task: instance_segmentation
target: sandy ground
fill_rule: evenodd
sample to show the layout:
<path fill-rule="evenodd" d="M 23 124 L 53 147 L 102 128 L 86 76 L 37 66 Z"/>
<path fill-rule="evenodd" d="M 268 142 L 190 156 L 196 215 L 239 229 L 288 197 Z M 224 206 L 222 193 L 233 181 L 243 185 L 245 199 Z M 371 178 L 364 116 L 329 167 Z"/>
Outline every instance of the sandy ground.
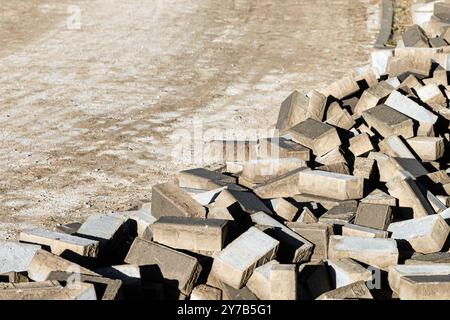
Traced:
<path fill-rule="evenodd" d="M 176 153 L 193 141 L 202 143 L 202 133 L 212 129 L 237 133 L 244 128 L 253 132 L 273 127 L 281 101 L 295 88 L 305 93 L 314 88 L 322 87 L 347 73 L 351 68 L 367 64 L 378 29 L 379 9 L 377 0 L 253 0 L 202 0 L 192 1 L 170 0 L 77 0 L 67 1 L 1 0 L 0 27 L 0 238 L 14 238 L 19 230 L 35 225 L 51 227 L 58 223 L 81 221 L 91 213 L 128 210 L 151 200 L 151 185 L 170 179 L 178 170 L 194 166 L 187 156 L 180 156 Z"/>

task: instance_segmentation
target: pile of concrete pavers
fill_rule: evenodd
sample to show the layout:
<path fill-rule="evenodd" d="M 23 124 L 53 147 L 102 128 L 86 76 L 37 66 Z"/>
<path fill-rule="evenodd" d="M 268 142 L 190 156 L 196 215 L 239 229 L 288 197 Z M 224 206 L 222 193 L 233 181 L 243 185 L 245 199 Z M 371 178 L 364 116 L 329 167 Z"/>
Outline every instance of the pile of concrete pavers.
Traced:
<path fill-rule="evenodd" d="M 443 42 L 438 48 L 420 27 L 413 26 L 404 35 L 405 46 L 377 54 L 372 67 L 360 69 L 323 89 L 303 95 L 295 91 L 282 103 L 276 127 L 280 134 L 251 141 L 210 141 L 208 154 L 218 163 L 215 167 L 190 169 L 180 172 L 174 181 L 153 186 L 151 203 L 136 211 L 92 215 L 85 222 L 58 226 L 55 230 L 32 229 L 21 232 L 18 242 L 0 240 L 0 299 L 95 299 L 196 300 L 421 299 L 450 299 L 450 208 L 450 126 L 448 63 L 450 56 L 450 46 Z"/>

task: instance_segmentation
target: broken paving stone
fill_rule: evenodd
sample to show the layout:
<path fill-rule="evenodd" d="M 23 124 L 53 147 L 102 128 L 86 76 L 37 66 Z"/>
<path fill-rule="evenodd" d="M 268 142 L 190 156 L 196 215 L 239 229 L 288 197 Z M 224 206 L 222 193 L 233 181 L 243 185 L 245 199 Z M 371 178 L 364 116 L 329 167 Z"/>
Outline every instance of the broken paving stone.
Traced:
<path fill-rule="evenodd" d="M 353 176 L 369 180 L 372 178 L 375 173 L 375 164 L 376 166 L 375 160 L 366 158 L 359 157 L 355 158 L 353 173 Z"/>
<path fill-rule="evenodd" d="M 288 222 L 286 226 L 313 244 L 314 246 L 311 257 L 311 261 L 315 261 L 326 260 L 328 257 L 328 249 L 329 239 L 330 235 L 333 235 L 333 229 L 331 225 L 322 223 L 313 223 L 305 224 L 297 222 Z"/>
<path fill-rule="evenodd" d="M 357 213 L 355 219 L 354 224 L 366 227 L 382 230 L 386 231 L 388 227 L 392 220 L 392 210 L 390 206 L 386 205 L 379 204 L 361 203 L 358 207 Z"/>
<path fill-rule="evenodd" d="M 450 275 L 420 275 L 418 276 L 405 276 L 400 279 L 399 292 L 399 298 L 402 300 L 450 300 Z"/>
<path fill-rule="evenodd" d="M 190 300 L 208 301 L 221 300 L 222 300 L 222 291 L 219 289 L 206 285 L 199 285 L 193 289 L 191 293 Z"/>
<path fill-rule="evenodd" d="M 401 278 L 406 276 L 423 275 L 446 275 L 450 274 L 450 264 L 418 264 L 416 265 L 398 265 L 390 267 L 388 273 L 388 279 L 390 288 L 396 293 L 399 294 L 400 282 Z"/>
<path fill-rule="evenodd" d="M 441 251 L 444 244 L 447 239 L 450 232 L 450 228 L 445 221 L 440 215 L 432 215 L 425 217 L 403 221 L 390 224 L 388 231 L 392 232 L 391 239 L 406 240 L 416 252 L 423 253 L 432 253 Z"/>
<path fill-rule="evenodd" d="M 37 251 L 41 249 L 41 247 L 37 245 L 27 244 L 9 241 L 0 240 L 0 274 L 11 272 L 20 272 L 27 271 L 29 265 Z"/>
<path fill-rule="evenodd" d="M 196 258 L 156 243 L 138 238 L 136 238 L 131 247 L 125 260 L 126 263 L 141 266 L 149 266 L 145 276 L 157 281 L 165 280 L 168 285 L 175 286 L 185 295 L 189 295 L 196 283 L 202 269 Z"/>
<path fill-rule="evenodd" d="M 414 264 L 450 264 L 450 252 L 436 252 L 438 253 L 424 254 L 420 254 L 416 253 L 409 259 L 405 261 L 405 264 L 413 265 Z"/>
<path fill-rule="evenodd" d="M 297 270 L 296 265 L 291 264 L 289 265 L 275 264 L 271 266 L 270 275 L 270 300 L 297 300 Z"/>
<path fill-rule="evenodd" d="M 356 158 L 367 153 L 374 150 L 374 148 L 369 135 L 366 133 L 362 133 L 350 139 L 349 142 L 350 146 L 349 149 L 353 154 Z"/>
<path fill-rule="evenodd" d="M 347 224 L 343 226 L 342 227 L 342 235 L 344 236 L 353 237 L 374 238 L 388 238 L 390 234 L 386 231 L 384 231 L 379 229 L 371 228 L 353 224 Z"/>
<path fill-rule="evenodd" d="M 214 276 L 214 274 L 210 273 L 207 282 L 208 285 L 218 288 L 222 291 L 222 300 L 229 300 L 238 301 L 242 300 L 249 301 L 255 301 L 259 298 L 246 286 L 240 289 L 235 289 Z"/>
<path fill-rule="evenodd" d="M 158 219 L 152 215 L 151 208 L 151 203 L 146 203 L 130 217 L 130 219 L 135 221 L 136 222 L 137 230 L 137 236 L 142 237 L 146 229 Z"/>
<path fill-rule="evenodd" d="M 341 108 L 337 114 L 330 118 L 327 118 L 326 123 L 335 127 L 338 128 L 345 130 L 349 130 L 355 125 L 355 121 L 348 111 L 344 109 Z"/>
<path fill-rule="evenodd" d="M 372 278 L 372 272 L 365 268 L 355 261 L 348 258 L 334 260 L 336 259 L 327 260 L 327 264 L 330 270 L 331 277 L 332 283 L 335 288 L 340 288 L 359 281 L 370 281 Z"/>
<path fill-rule="evenodd" d="M 159 218 L 167 215 L 200 218 L 206 218 L 206 209 L 197 202 L 188 194 L 173 183 L 165 183 L 163 184 L 155 185 L 152 189 L 152 213 L 154 217 Z"/>
<path fill-rule="evenodd" d="M 414 136 L 414 124 L 411 118 L 384 104 L 363 112 L 363 117 L 364 119 L 370 127 L 375 129 L 380 135 L 384 137 L 388 137 L 392 135 L 396 135 L 401 136 L 406 139 Z"/>
<path fill-rule="evenodd" d="M 443 157 L 445 149 L 445 139 L 438 137 L 415 137 L 407 140 L 408 145 L 412 148 L 415 153 L 419 156 L 422 161 L 433 161 L 438 160 Z"/>
<path fill-rule="evenodd" d="M 13 283 L 17 283 L 30 282 L 30 279 L 23 274 L 18 272 L 6 272 L 8 273 L 0 274 L 0 283 L 4 282 Z"/>
<path fill-rule="evenodd" d="M 308 205 L 315 210 L 318 209 L 318 204 L 324 208 L 328 210 L 342 203 L 343 201 L 326 197 L 313 195 L 304 193 L 305 194 L 299 194 L 292 197 L 297 203 L 304 205 Z"/>
<path fill-rule="evenodd" d="M 329 258 L 334 259 L 351 258 L 357 261 L 385 270 L 390 266 L 398 264 L 399 252 L 395 240 L 391 239 L 369 238 L 338 236 L 331 236 L 329 246 Z"/>
<path fill-rule="evenodd" d="M 271 296 L 271 287 L 270 276 L 273 265 L 279 264 L 279 261 L 273 260 L 255 269 L 252 275 L 248 281 L 247 286 L 259 299 L 264 300 L 270 300 Z"/>
<path fill-rule="evenodd" d="M 193 169 L 182 171 L 177 174 L 177 178 L 179 187 L 184 188 L 189 188 L 207 190 L 212 190 L 226 186 L 229 184 L 236 184 L 236 178 L 222 174 L 222 173 L 201 168 Z"/>
<path fill-rule="evenodd" d="M 289 262 L 298 263 L 308 261 L 313 250 L 313 244 L 275 219 L 263 212 L 259 212 L 251 216 L 252 222 L 261 226 L 270 227 L 267 232 L 269 235 L 280 242 L 278 252 L 278 256 L 280 259 L 284 258 Z"/>
<path fill-rule="evenodd" d="M 450 22 L 450 4 L 446 2 L 435 2 L 434 5 L 433 12 L 436 17 L 445 22 Z"/>
<path fill-rule="evenodd" d="M 45 281 L 48 277 L 51 272 L 56 271 L 70 272 L 73 273 L 89 275 L 98 276 L 98 274 L 90 270 L 70 261 L 46 251 L 42 250 L 38 250 L 35 254 L 29 265 L 27 270 L 28 274 L 28 277 L 34 281 Z"/>
<path fill-rule="evenodd" d="M 369 300 L 374 299 L 366 285 L 365 281 L 359 281 L 336 289 L 325 293 L 318 297 L 317 300 L 344 300 L 348 299 L 351 300 L 358 299 L 365 300 Z"/>
<path fill-rule="evenodd" d="M 295 217 L 296 217 L 299 210 L 297 207 L 288 201 L 282 198 L 276 198 L 278 199 L 273 199 L 270 201 L 273 210 L 277 215 L 285 220 L 289 221 L 293 221 Z"/>
<path fill-rule="evenodd" d="M 397 200 L 395 198 L 381 190 L 377 189 L 373 190 L 371 193 L 361 200 L 362 203 L 366 203 L 377 204 L 387 205 L 395 208 Z"/>
<path fill-rule="evenodd" d="M 266 263 L 274 258 L 278 248 L 279 242 L 258 229 L 252 227 L 232 242 L 223 250 L 215 256 L 211 272 L 216 277 L 223 282 L 238 290 L 242 288 L 247 282 L 254 270 L 258 267 Z"/>
<path fill-rule="evenodd" d="M 182 217 L 173 217 L 167 216 L 162 217 L 151 226 L 153 237 L 153 241 L 176 249 L 183 249 L 191 251 L 219 251 L 223 249 L 227 232 L 227 220 L 207 219 L 208 220 Z"/>
<path fill-rule="evenodd" d="M 297 142 L 311 149 L 316 156 L 321 156 L 327 153 L 337 147 L 341 145 L 341 141 L 337 132 L 335 128 L 327 124 L 312 119 L 308 119 L 292 127 L 289 131 L 292 135 L 292 139 Z"/>
<path fill-rule="evenodd" d="M 68 250 L 82 256 L 91 257 L 97 257 L 99 246 L 99 241 L 91 240 L 79 237 L 58 232 L 49 231 L 44 229 L 37 228 L 21 232 L 19 239 L 22 242 L 31 243 L 49 247 L 52 253 L 59 255 Z"/>
<path fill-rule="evenodd" d="M 363 198 L 364 179 L 352 176 L 333 173 L 316 170 L 305 170 L 299 172 L 299 187 L 297 191 L 312 194 L 319 196 L 331 197 L 340 200 L 346 200 L 359 199 Z"/>

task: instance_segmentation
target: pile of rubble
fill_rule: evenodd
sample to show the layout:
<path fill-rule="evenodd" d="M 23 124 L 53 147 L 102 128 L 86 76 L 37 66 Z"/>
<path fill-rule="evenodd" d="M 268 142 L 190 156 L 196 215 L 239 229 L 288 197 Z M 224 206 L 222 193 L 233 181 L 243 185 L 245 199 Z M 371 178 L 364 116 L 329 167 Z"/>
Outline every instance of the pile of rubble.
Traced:
<path fill-rule="evenodd" d="M 84 223 L 60 226 L 54 230 L 34 229 L 21 232 L 19 242 L 0 241 L 0 299 L 150 299 L 232 300 L 277 299 L 450 299 L 450 254 L 449 250 L 450 190 L 449 106 L 450 88 L 448 78 L 450 47 L 445 40 L 429 39 L 422 29 L 414 25 L 403 36 L 405 47 L 378 52 L 374 57 L 374 67 L 361 69 L 321 90 L 314 90 L 306 96 L 294 91 L 282 104 L 276 127 L 280 135 L 252 141 L 211 141 L 208 152 L 223 165 L 214 169 L 198 168 L 180 172 L 175 181 L 153 186 L 151 203 L 134 212 L 90 216 Z"/>

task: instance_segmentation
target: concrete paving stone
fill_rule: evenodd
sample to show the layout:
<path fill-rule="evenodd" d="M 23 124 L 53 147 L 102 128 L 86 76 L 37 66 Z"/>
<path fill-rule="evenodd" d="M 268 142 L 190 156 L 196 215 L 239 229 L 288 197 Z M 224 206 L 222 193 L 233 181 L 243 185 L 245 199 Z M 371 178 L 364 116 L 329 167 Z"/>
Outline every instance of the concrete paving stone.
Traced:
<path fill-rule="evenodd" d="M 443 21 L 450 22 L 450 4 L 446 2 L 435 2 L 433 12 L 435 16 Z"/>
<path fill-rule="evenodd" d="M 273 211 L 280 217 L 287 221 L 293 221 L 299 211 L 299 209 L 294 205 L 288 201 L 282 198 L 276 198 L 278 199 L 274 199 L 270 200 Z"/>
<path fill-rule="evenodd" d="M 0 240 L 0 274 L 11 272 L 20 272 L 27 271 L 29 265 L 37 251 L 42 247 L 38 245 L 27 244 L 9 241 Z"/>
<path fill-rule="evenodd" d="M 398 294 L 400 287 L 400 282 L 401 278 L 406 276 L 423 275 L 446 275 L 450 274 L 450 264 L 416 264 L 412 265 L 398 265 L 389 267 L 388 276 L 389 285 L 394 292 Z"/>
<path fill-rule="evenodd" d="M 164 278 L 154 280 L 165 280 L 167 284 L 178 288 L 184 295 L 189 295 L 196 283 L 202 269 L 196 258 L 156 243 L 138 238 L 136 238 L 133 243 L 125 259 L 125 263 L 141 266 L 154 266 L 149 276 L 157 278 L 160 277 Z"/>
<path fill-rule="evenodd" d="M 393 207 L 397 206 L 396 205 L 397 200 L 393 197 L 385 192 L 379 189 L 376 189 L 360 201 L 363 203 L 381 204 L 388 205 Z"/>
<path fill-rule="evenodd" d="M 211 272 L 207 281 L 207 285 L 218 288 L 222 291 L 222 299 L 228 301 L 255 301 L 259 298 L 246 286 L 240 289 L 236 289 L 225 283 L 216 277 Z"/>
<path fill-rule="evenodd" d="M 392 220 L 392 210 L 390 206 L 381 204 L 360 203 L 358 207 L 355 219 L 354 224 L 362 226 L 386 231 Z"/>
<path fill-rule="evenodd" d="M 297 269 L 295 264 L 275 264 L 271 266 L 270 277 L 270 300 L 297 300 Z"/>
<path fill-rule="evenodd" d="M 67 282 L 66 287 L 71 287 L 82 286 L 86 284 L 94 285 L 95 292 L 102 292 L 102 294 L 96 297 L 100 300 L 119 300 L 123 298 L 122 293 L 122 280 L 115 280 L 99 276 L 86 275 L 82 274 L 76 274 L 71 272 L 53 271 L 48 276 L 47 280 L 54 281 L 63 282 Z"/>
<path fill-rule="evenodd" d="M 367 227 L 362 226 L 354 224 L 346 224 L 342 226 L 342 236 L 353 237 L 374 238 L 388 238 L 389 236 L 389 232 L 378 229 Z"/>
<path fill-rule="evenodd" d="M 323 121 L 326 105 L 327 101 L 327 97 L 323 94 L 316 90 L 312 90 L 309 94 L 309 101 L 305 119 L 310 118 L 314 119 L 318 121 Z"/>
<path fill-rule="evenodd" d="M 400 76 L 406 73 L 412 73 L 419 76 L 424 77 L 429 76 L 432 64 L 432 60 L 431 57 L 404 56 L 404 57 L 395 56 L 388 59 L 387 72 L 390 77 Z"/>
<path fill-rule="evenodd" d="M 36 244 L 49 247 L 52 253 L 59 255 L 67 250 L 78 254 L 82 256 L 91 257 L 97 257 L 99 246 L 99 242 L 63 233 L 38 228 L 21 231 L 19 238 L 21 242 Z"/>
<path fill-rule="evenodd" d="M 445 140 L 440 137 L 415 137 L 407 140 L 408 144 L 419 157 L 423 161 L 433 161 L 441 159 L 443 157 L 445 149 Z"/>
<path fill-rule="evenodd" d="M 215 206 L 227 208 L 236 203 L 238 203 L 242 210 L 250 214 L 262 211 L 268 213 L 272 213 L 272 211 L 254 194 L 250 192 L 235 191 L 235 190 L 228 189 L 223 191 L 222 191 L 215 201 Z"/>
<path fill-rule="evenodd" d="M 276 124 L 276 128 L 282 134 L 286 133 L 289 129 L 298 123 L 305 120 L 308 108 L 309 103 L 307 97 L 303 95 L 297 91 L 294 91 L 281 105 L 279 114 L 278 119 Z"/>
<path fill-rule="evenodd" d="M 177 179 L 179 187 L 184 188 L 189 188 L 207 190 L 212 190 L 232 184 L 236 184 L 236 178 L 231 176 L 225 175 L 219 172 L 209 170 L 202 168 L 191 169 L 182 171 L 177 174 Z"/>
<path fill-rule="evenodd" d="M 159 184 L 152 187 L 152 214 L 156 219 L 166 215 L 173 215 L 189 217 L 202 218 L 206 218 L 206 209 L 197 202 L 188 194 L 173 183 L 162 183 L 164 184 Z"/>
<path fill-rule="evenodd" d="M 364 91 L 355 108 L 354 114 L 357 116 L 361 116 L 363 112 L 379 105 L 394 89 L 391 85 L 384 81 L 381 81 L 376 85 Z"/>
<path fill-rule="evenodd" d="M 272 260 L 267 263 L 255 269 L 255 270 L 250 278 L 247 283 L 247 287 L 261 300 L 270 300 L 271 296 L 271 287 L 270 276 L 273 265 L 279 264 L 279 262 L 275 260 Z"/>
<path fill-rule="evenodd" d="M 262 211 L 251 216 L 252 222 L 258 225 L 274 228 L 266 232 L 272 237 L 280 242 L 278 252 L 278 258 L 283 258 L 289 262 L 298 263 L 310 260 L 313 249 L 313 244 L 300 235 L 293 231 L 289 228 L 276 220 Z"/>
<path fill-rule="evenodd" d="M 350 175 L 350 171 L 348 163 L 344 162 L 340 162 L 336 163 L 332 163 L 330 164 L 317 167 L 317 170 L 329 172 L 337 173 L 341 174 Z"/>
<path fill-rule="evenodd" d="M 354 218 L 356 214 L 357 208 L 357 201 L 351 200 L 349 201 L 344 201 L 328 210 L 328 211 L 319 218 L 319 222 L 323 223 L 332 224 L 337 224 L 342 225 L 351 222 Z"/>
<path fill-rule="evenodd" d="M 323 223 L 310 223 L 306 224 L 297 222 L 289 222 L 285 224 L 287 227 L 307 240 L 313 244 L 314 246 L 311 257 L 311 261 L 318 261 L 323 260 L 328 258 L 328 244 L 330 235 L 333 235 L 333 229 L 331 225 Z"/>
<path fill-rule="evenodd" d="M 272 138 L 263 139 L 259 140 L 258 145 L 258 156 L 262 158 L 297 158 L 305 161 L 309 161 L 310 159 L 311 150 L 304 146 L 296 142 L 287 139 L 282 137 Z"/>
<path fill-rule="evenodd" d="M 373 297 L 366 285 L 364 281 L 359 281 L 336 289 L 325 293 L 318 297 L 317 300 L 348 300 L 346 299 L 353 300 L 357 299 L 360 300 L 372 300 Z"/>
<path fill-rule="evenodd" d="M 387 183 L 388 190 L 390 195 L 398 199 L 399 207 L 406 208 L 410 208 L 413 212 L 414 218 L 424 217 L 435 213 L 433 209 L 426 198 L 422 193 L 416 181 L 411 178 L 394 178 Z"/>
<path fill-rule="evenodd" d="M 263 199 L 284 198 L 291 197 L 299 193 L 299 173 L 307 168 L 299 168 L 279 177 L 277 177 L 265 183 L 260 185 L 253 190 L 255 194 L 259 197 Z"/>
<path fill-rule="evenodd" d="M 0 300 L 97 300 L 96 292 L 93 285 L 88 283 L 76 283 L 63 287 L 56 281 L 43 281 L 45 282 L 26 283 L 12 284 L 9 286 L 4 288 L 0 288 Z"/>
<path fill-rule="evenodd" d="M 345 163 L 347 162 L 345 157 L 340 147 L 337 147 L 322 156 L 316 157 L 315 161 L 320 164 L 325 165 L 331 165 L 339 163 Z"/>
<path fill-rule="evenodd" d="M 300 215 L 296 221 L 298 223 L 306 224 L 317 223 L 318 221 L 318 219 L 310 209 L 306 207 L 304 207 Z"/>
<path fill-rule="evenodd" d="M 450 300 L 450 275 L 419 275 L 417 276 L 405 276 L 400 279 L 399 294 L 399 298 L 402 300 Z"/>
<path fill-rule="evenodd" d="M 306 170 L 299 172 L 299 193 L 305 192 L 319 196 L 331 197 L 340 200 L 346 200 L 359 199 L 363 198 L 363 194 L 364 180 L 361 178 L 349 175 L 345 175 L 316 170 Z"/>
<path fill-rule="evenodd" d="M 337 114 L 330 118 L 327 118 L 326 123 L 335 127 L 338 128 L 345 130 L 349 130 L 355 125 L 355 121 L 348 111 L 345 109 L 341 108 Z"/>
<path fill-rule="evenodd" d="M 450 264 L 450 252 L 436 252 L 438 253 L 425 254 L 415 253 L 411 258 L 406 260 L 405 263 L 406 265 L 425 264 Z"/>
<path fill-rule="evenodd" d="M 200 219 L 181 217 L 175 217 L 166 216 L 159 219 L 151 226 L 153 237 L 153 241 L 175 249 L 182 249 L 192 251 L 219 251 L 223 249 L 227 232 L 227 220 L 207 219 Z"/>
<path fill-rule="evenodd" d="M 397 91 L 393 91 L 386 100 L 385 104 L 399 112 L 404 114 L 420 123 L 424 123 L 432 126 L 437 122 L 438 116 L 421 106 L 414 101 L 403 95 Z M 409 138 L 408 136 L 403 138 Z"/>
<path fill-rule="evenodd" d="M 243 170 L 241 176 L 245 178 L 246 180 L 257 184 L 266 182 L 271 179 L 280 176 L 297 169 L 307 166 L 305 161 L 297 158 L 280 158 L 276 159 L 264 159 L 252 160 L 243 163 Z"/>
<path fill-rule="evenodd" d="M 374 147 L 371 141 L 370 137 L 367 133 L 363 133 L 354 137 L 349 140 L 349 149 L 353 154 L 356 157 L 363 155 L 369 152 L 374 150 Z"/>
<path fill-rule="evenodd" d="M 400 136 L 392 135 L 388 137 L 379 142 L 378 146 L 381 152 L 389 156 L 396 158 L 415 159 L 415 157 L 411 151 L 410 151 L 406 145 L 399 137 Z"/>
<path fill-rule="evenodd" d="M 327 124 L 311 119 L 307 119 L 291 128 L 289 131 L 292 135 L 292 139 L 296 142 L 301 144 L 311 149 L 316 156 L 320 156 L 325 154 L 337 147 L 341 145 L 341 141 L 337 132 L 335 128 Z"/>
<path fill-rule="evenodd" d="M 331 259 L 327 260 L 327 264 L 329 268 L 332 282 L 334 288 L 340 288 L 359 281 L 370 281 L 372 278 L 372 272 L 362 266 L 354 260 L 347 258 L 342 259 Z"/>
<path fill-rule="evenodd" d="M 360 157 L 355 158 L 355 159 L 353 171 L 353 176 L 361 178 L 368 180 L 372 179 L 376 171 L 376 165 L 375 160 L 361 157 Z"/>
<path fill-rule="evenodd" d="M 322 261 L 315 262 L 310 262 L 300 265 L 299 270 L 298 279 L 299 283 L 304 285 L 309 294 L 307 299 L 315 299 L 324 293 L 332 290 L 333 288 L 330 277 L 327 265 Z M 305 299 L 305 293 L 300 289 L 298 293 L 300 299 Z"/>
<path fill-rule="evenodd" d="M 331 236 L 329 246 L 329 259 L 334 259 L 351 258 L 357 261 L 385 270 L 390 266 L 398 264 L 399 252 L 397 248 L 397 243 L 392 239 L 369 238 L 338 236 Z"/>
<path fill-rule="evenodd" d="M 43 281 L 47 280 L 49 274 L 54 271 L 60 271 L 69 272 L 88 275 L 98 276 L 98 274 L 90 270 L 70 261 L 49 252 L 42 250 L 38 250 L 35 254 L 28 266 L 27 271 L 28 273 L 28 277 L 34 281 Z"/>
<path fill-rule="evenodd" d="M 413 25 L 406 29 L 407 30 L 403 33 L 402 37 L 404 44 L 407 47 L 420 47 L 427 48 L 429 47 L 428 38 L 425 32 L 420 26 L 417 25 Z"/>
<path fill-rule="evenodd" d="M 414 136 L 414 124 L 412 120 L 407 116 L 388 106 L 383 104 L 362 113 L 364 119 L 370 127 L 375 129 L 382 137 L 388 137 L 392 135 L 396 135 L 401 136 L 404 138 L 410 138 Z"/>
<path fill-rule="evenodd" d="M 388 231 L 392 233 L 391 237 L 392 239 L 405 240 L 409 243 L 416 252 L 423 253 L 432 253 L 441 251 L 447 239 L 450 232 L 450 228 L 445 221 L 440 215 L 429 215 L 431 216 L 407 220 L 390 224 L 388 230 Z"/>
<path fill-rule="evenodd" d="M 330 95 L 338 99 L 342 99 L 358 92 L 360 89 L 357 82 L 354 77 L 350 76 L 346 76 L 332 83 L 325 89 L 321 93 L 326 96 Z"/>
<path fill-rule="evenodd" d="M 279 244 L 279 242 L 258 229 L 251 227 L 251 228 L 229 244 L 226 248 L 216 255 L 212 266 L 211 273 L 221 281 L 238 290 L 244 287 L 251 275 L 255 269 L 271 260 L 275 257 Z"/>

